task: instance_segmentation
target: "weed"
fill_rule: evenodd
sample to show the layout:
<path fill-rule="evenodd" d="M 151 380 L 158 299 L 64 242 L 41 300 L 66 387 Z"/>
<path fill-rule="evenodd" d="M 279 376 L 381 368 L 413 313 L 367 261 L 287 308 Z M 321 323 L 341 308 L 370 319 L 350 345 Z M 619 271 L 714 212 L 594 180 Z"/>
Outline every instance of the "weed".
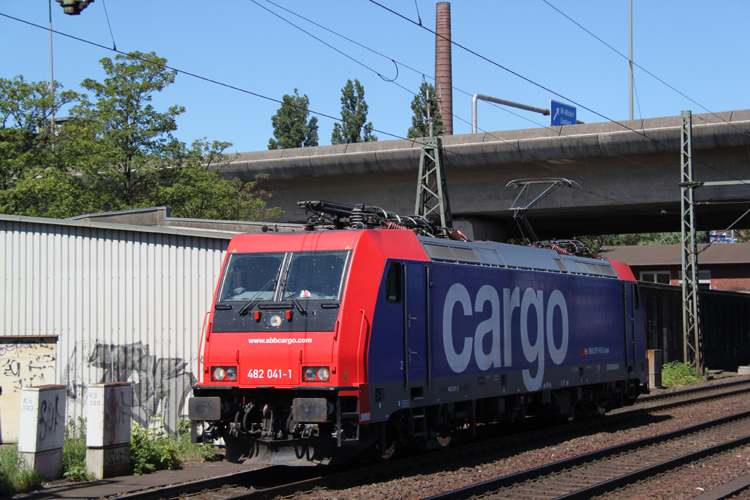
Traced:
<path fill-rule="evenodd" d="M 93 478 L 93 474 L 88 474 L 86 470 L 86 420 L 79 416 L 76 423 L 75 419 L 70 419 L 67 423 L 65 428 L 62 461 L 63 476 L 72 481 L 87 481 Z"/>
<path fill-rule="evenodd" d="M 154 428 L 146 429 L 137 424 L 133 424 L 131 428 L 131 469 L 135 475 L 147 474 L 161 469 L 174 470 L 179 468 L 180 463 L 176 441 L 169 436 L 163 425 L 163 418 L 156 416 L 152 422 Z"/>
<path fill-rule="evenodd" d="M 662 371 L 662 385 L 666 387 L 682 385 L 689 385 L 705 381 L 700 372 L 690 365 L 679 361 L 674 361 L 663 366 Z"/>
<path fill-rule="evenodd" d="M 43 480 L 42 474 L 29 466 L 21 456 L 18 451 L 17 445 L 0 446 L 0 495 L 10 495 L 19 491 L 25 491 L 37 489 L 41 487 Z"/>
<path fill-rule="evenodd" d="M 180 457 L 180 461 L 189 463 L 211 461 L 217 460 L 220 457 L 213 451 L 214 447 L 208 443 L 191 443 L 190 436 L 190 421 L 181 419 L 178 423 L 178 432 L 177 443 L 178 453 Z"/>

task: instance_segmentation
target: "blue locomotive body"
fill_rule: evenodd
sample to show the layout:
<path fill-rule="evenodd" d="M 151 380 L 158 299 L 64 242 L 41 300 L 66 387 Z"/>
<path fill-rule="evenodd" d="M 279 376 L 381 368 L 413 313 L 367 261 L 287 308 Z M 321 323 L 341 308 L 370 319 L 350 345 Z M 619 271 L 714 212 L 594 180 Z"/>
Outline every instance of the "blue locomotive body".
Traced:
<path fill-rule="evenodd" d="M 647 378 L 646 344 L 644 321 L 637 285 L 626 266 L 616 266 L 608 261 L 560 255 L 556 251 L 492 243 L 440 242 L 419 238 L 430 260 L 425 262 L 389 261 L 382 279 L 374 315 L 368 353 L 370 407 L 369 422 L 385 422 L 404 411 L 430 414 L 429 408 L 450 406 L 446 412 L 468 416 L 464 421 L 515 420 L 530 413 L 551 412 L 564 416 L 603 413 L 606 409 L 627 404 L 645 390 Z M 492 415 L 480 416 L 481 406 L 490 407 Z M 458 412 L 456 405 L 467 407 Z"/>

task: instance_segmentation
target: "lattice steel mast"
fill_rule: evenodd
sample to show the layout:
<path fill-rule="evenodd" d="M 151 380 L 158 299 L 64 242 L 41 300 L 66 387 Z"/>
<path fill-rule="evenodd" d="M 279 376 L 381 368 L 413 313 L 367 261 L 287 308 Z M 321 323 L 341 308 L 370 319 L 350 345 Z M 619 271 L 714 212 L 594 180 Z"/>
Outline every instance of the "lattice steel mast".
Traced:
<path fill-rule="evenodd" d="M 424 217 L 429 220 L 438 220 L 441 227 L 448 228 L 453 227 L 445 170 L 441 157 L 441 139 L 437 137 L 422 138 L 415 209 L 415 215 Z"/>
<path fill-rule="evenodd" d="M 703 374 L 702 345 L 700 322 L 699 290 L 694 198 L 694 190 L 702 184 L 694 181 L 693 174 L 692 151 L 692 118 L 691 111 L 682 111 L 681 140 L 681 206 L 682 222 L 681 226 L 682 238 L 682 285 L 684 352 L 684 362 L 690 363 Z"/>

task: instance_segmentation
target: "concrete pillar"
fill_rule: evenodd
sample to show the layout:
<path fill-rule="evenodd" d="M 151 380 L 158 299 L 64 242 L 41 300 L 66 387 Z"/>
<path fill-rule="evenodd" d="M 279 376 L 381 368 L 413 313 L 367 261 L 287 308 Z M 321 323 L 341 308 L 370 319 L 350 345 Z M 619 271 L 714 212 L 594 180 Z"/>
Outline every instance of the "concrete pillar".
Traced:
<path fill-rule="evenodd" d="M 64 385 L 47 385 L 23 388 L 21 392 L 21 406 L 19 427 L 18 450 L 25 461 L 32 467 L 41 473 L 45 479 L 55 479 L 60 477 L 62 473 L 62 451 L 64 439 L 66 396 L 66 389 Z"/>
<path fill-rule="evenodd" d="M 87 448 L 86 464 L 87 472 L 92 474 L 98 479 L 128 474 L 130 466 L 130 430 L 132 418 L 132 385 L 128 382 L 117 382 L 115 383 L 95 384 L 89 385 L 87 399 Z"/>
<path fill-rule="evenodd" d="M 662 386 L 662 368 L 663 364 L 662 357 L 662 350 L 647 350 L 649 381 L 649 388 L 652 389 L 658 388 Z"/>

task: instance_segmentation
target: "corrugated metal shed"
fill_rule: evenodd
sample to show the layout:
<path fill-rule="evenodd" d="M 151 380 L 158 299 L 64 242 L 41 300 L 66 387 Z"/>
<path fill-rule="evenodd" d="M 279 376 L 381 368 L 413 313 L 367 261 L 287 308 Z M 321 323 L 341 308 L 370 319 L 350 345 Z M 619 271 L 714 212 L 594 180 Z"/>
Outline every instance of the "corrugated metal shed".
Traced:
<path fill-rule="evenodd" d="M 157 416 L 162 416 L 169 429 L 174 429 L 180 416 L 185 414 L 186 399 L 199 375 L 199 347 L 204 315 L 209 309 L 228 241 L 235 233 L 181 228 L 166 228 L 0 215 L 0 284 L 0 336 L 57 336 L 55 380 L 33 380 L 33 385 L 57 383 L 67 385 L 67 417 L 85 416 L 83 404 L 89 384 L 116 381 L 134 382 L 134 421 L 146 426 Z M 16 389 L 5 386 L 3 398 Z"/>
<path fill-rule="evenodd" d="M 602 247 L 598 253 L 604 257 L 612 258 L 632 266 L 657 265 L 681 265 L 682 260 L 682 245 L 637 245 L 633 246 Z M 701 244 L 697 246 L 699 264 L 750 264 L 750 243 L 718 243 L 711 245 Z"/>

